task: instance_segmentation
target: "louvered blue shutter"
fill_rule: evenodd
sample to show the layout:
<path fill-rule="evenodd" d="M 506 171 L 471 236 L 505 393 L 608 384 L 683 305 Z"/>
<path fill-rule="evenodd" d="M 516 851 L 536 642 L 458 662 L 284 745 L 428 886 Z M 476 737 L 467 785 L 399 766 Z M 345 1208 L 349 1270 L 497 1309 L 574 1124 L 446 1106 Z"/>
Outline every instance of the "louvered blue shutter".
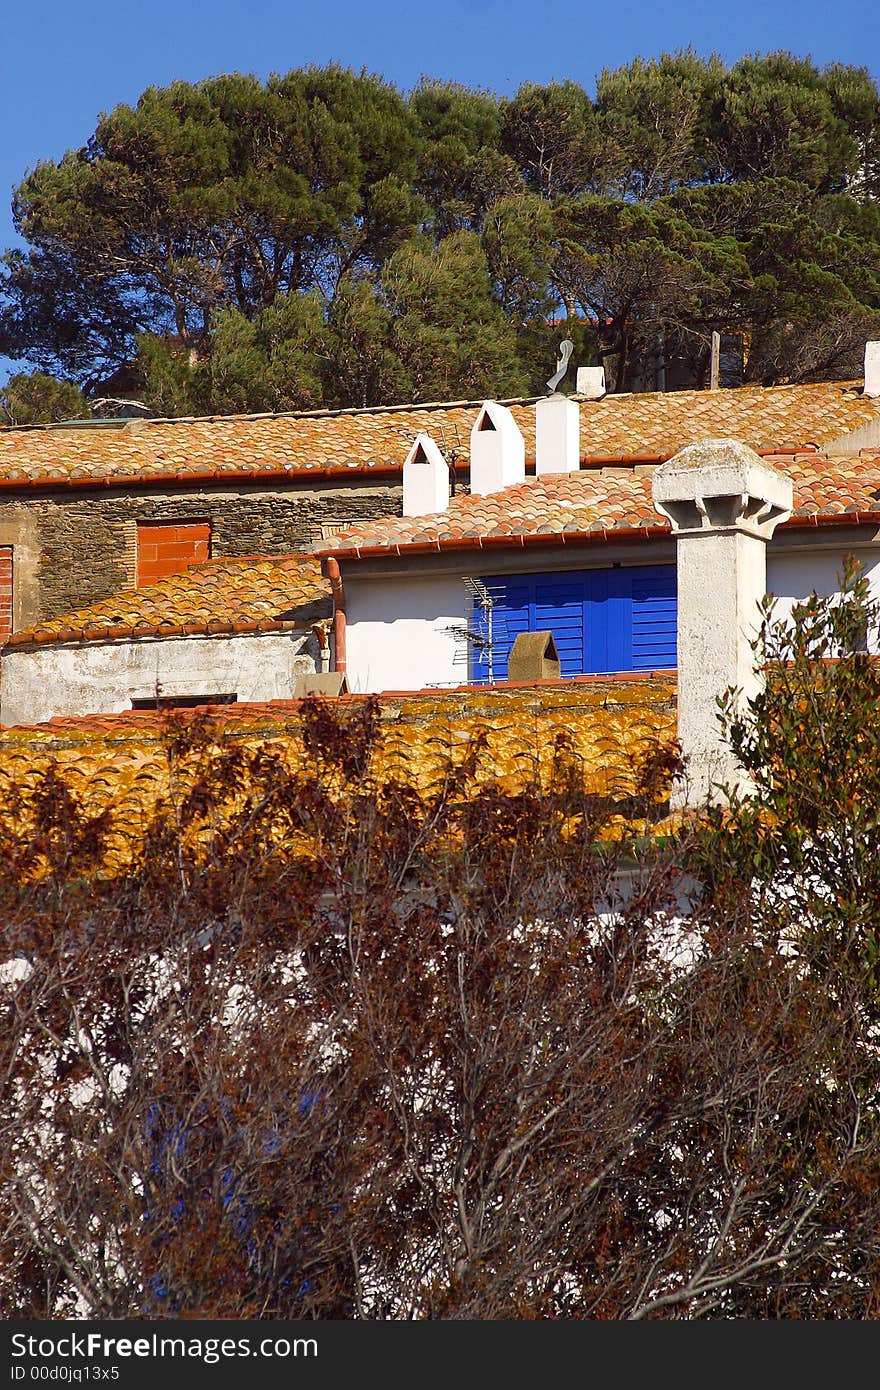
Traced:
<path fill-rule="evenodd" d="M 478 639 L 475 649 L 472 679 L 477 683 L 488 683 L 490 679 L 494 682 L 507 680 L 509 652 L 518 633 L 531 631 L 530 618 L 533 585 L 530 575 L 508 579 L 496 578 L 482 581 L 490 599 L 490 607 L 475 607 L 474 624 Z"/>
<path fill-rule="evenodd" d="M 517 635 L 525 631 L 552 630 L 564 675 L 667 668 L 676 665 L 676 575 L 674 566 L 650 566 L 487 578 L 481 581 L 491 600 L 491 607 L 474 607 L 475 641 L 472 660 L 472 679 L 478 683 L 507 680 L 509 652 Z"/>
<path fill-rule="evenodd" d="M 585 638 L 589 641 L 589 630 L 586 625 L 587 607 L 584 601 L 584 576 L 579 574 L 569 575 L 563 573 L 556 575 L 535 576 L 529 630 L 534 631 L 551 630 L 554 637 L 563 675 L 578 674 L 584 670 Z"/>
<path fill-rule="evenodd" d="M 677 619 L 676 574 L 674 565 L 631 569 L 632 583 L 632 670 L 642 670 L 674 668 L 677 664 Z"/>

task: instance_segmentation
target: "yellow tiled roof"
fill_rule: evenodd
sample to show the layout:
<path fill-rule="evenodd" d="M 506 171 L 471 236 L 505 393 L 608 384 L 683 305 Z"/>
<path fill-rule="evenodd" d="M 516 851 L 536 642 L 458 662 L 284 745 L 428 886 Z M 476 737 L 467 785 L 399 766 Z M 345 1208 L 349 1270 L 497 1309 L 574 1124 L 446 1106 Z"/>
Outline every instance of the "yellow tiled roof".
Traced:
<path fill-rule="evenodd" d="M 641 677 L 589 677 L 568 681 L 381 696 L 382 736 L 367 774 L 373 781 L 410 780 L 425 796 L 441 788 L 453 758 L 481 733 L 487 740 L 477 779 L 482 783 L 495 782 L 514 794 L 533 781 L 536 771 L 547 785 L 559 736 L 568 741 L 589 792 L 618 800 L 635 794 L 639 766 L 652 750 L 675 739 L 675 676 L 668 673 Z M 152 710 L 114 715 L 56 719 L 41 725 L 0 729 L 0 818 L 27 816 L 30 799 L 43 774 L 54 765 L 90 815 L 111 810 L 115 817 L 108 864 L 115 869 L 127 863 L 152 812 L 172 792 L 163 733 L 163 717 Z M 279 701 L 262 704 L 217 707 L 210 711 L 217 748 L 233 742 L 252 750 L 266 744 L 293 769 L 305 767 L 309 756 L 302 742 L 301 702 Z M 366 697 L 350 696 L 332 702 L 341 713 L 355 710 Z M 186 768 L 174 767 L 177 794 L 186 793 Z M 189 722 L 196 712 L 176 715 Z"/>
<path fill-rule="evenodd" d="M 670 529 L 668 521 L 652 506 L 652 466 L 628 466 L 617 464 L 564 475 L 545 475 L 487 496 L 456 493 L 445 512 L 423 517 L 389 517 L 363 522 L 341 533 L 319 551 L 323 555 L 368 555 L 376 551 L 422 551 L 525 544 L 547 540 L 602 539 L 609 535 Z M 764 455 L 766 463 L 791 477 L 794 485 L 794 512 L 787 525 L 860 519 L 880 519 L 880 451 L 865 451 L 856 455 L 827 455 L 813 451 L 783 456 Z"/>
<path fill-rule="evenodd" d="M 311 554 L 295 554 L 281 557 L 246 557 L 214 560 L 194 565 L 184 573 L 166 577 L 143 587 L 126 590 L 86 608 L 15 633 L 8 641 L 8 647 L 87 640 L 105 641 L 138 638 L 263 631 L 305 626 L 332 615 L 329 583 L 321 577 L 319 561 Z"/>
<path fill-rule="evenodd" d="M 428 431 L 441 445 L 458 446 L 466 459 L 470 433 L 480 402 L 259 416 L 214 417 L 192 420 L 137 420 L 121 428 L 0 428 L 0 485 L 5 489 L 49 482 L 59 485 L 86 486 L 91 482 L 201 481 L 251 475 L 268 479 L 300 475 L 398 472 L 417 432 Z M 752 386 L 721 390 L 609 395 L 598 401 L 580 401 L 581 452 L 584 459 L 637 455 L 666 458 L 689 443 L 708 437 L 736 437 L 760 451 L 825 444 L 880 418 L 880 400 L 865 397 L 857 381 L 763 388 Z M 534 457 L 535 425 L 534 400 L 509 403 L 525 439 L 527 456 Z"/>

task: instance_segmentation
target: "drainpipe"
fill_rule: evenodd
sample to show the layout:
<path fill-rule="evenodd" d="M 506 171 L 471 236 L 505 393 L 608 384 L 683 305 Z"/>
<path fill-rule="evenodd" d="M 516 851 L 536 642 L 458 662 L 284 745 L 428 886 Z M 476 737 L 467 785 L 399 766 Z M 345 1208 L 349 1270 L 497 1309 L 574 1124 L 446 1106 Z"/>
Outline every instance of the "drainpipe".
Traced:
<path fill-rule="evenodd" d="M 319 651 L 318 665 L 316 669 L 320 673 L 328 673 L 330 669 L 330 651 L 329 630 L 331 625 L 330 621 L 323 620 L 312 625 L 312 632 L 318 645 Z"/>
<path fill-rule="evenodd" d="M 332 628 L 334 669 L 338 672 L 346 672 L 346 619 L 344 587 L 338 561 L 331 555 L 325 559 L 325 575 L 329 579 L 334 606 Z"/>

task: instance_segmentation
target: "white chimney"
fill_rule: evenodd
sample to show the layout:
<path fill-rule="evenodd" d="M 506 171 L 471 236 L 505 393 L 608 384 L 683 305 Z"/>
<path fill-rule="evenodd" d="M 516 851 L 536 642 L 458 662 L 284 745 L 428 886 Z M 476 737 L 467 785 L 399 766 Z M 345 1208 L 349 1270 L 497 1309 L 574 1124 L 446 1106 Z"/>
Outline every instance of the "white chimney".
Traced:
<path fill-rule="evenodd" d="M 572 473 L 579 471 L 580 461 L 579 428 L 580 414 L 577 402 L 559 393 L 554 393 L 539 400 L 536 405 L 536 475 Z"/>
<path fill-rule="evenodd" d="M 447 510 L 450 494 L 450 476 L 449 467 L 439 447 L 427 433 L 419 432 L 403 465 L 403 516 L 420 516 L 438 513 Z"/>
<path fill-rule="evenodd" d="M 600 399 L 606 392 L 604 366 L 596 367 L 578 367 L 576 375 L 576 390 L 577 394 L 587 399 Z"/>
<path fill-rule="evenodd" d="M 864 377 L 864 394 L 871 397 L 880 397 L 880 340 L 866 342 Z"/>
<path fill-rule="evenodd" d="M 760 692 L 762 674 L 756 667 L 752 645 L 760 622 L 759 603 L 766 593 L 766 547 L 777 525 L 791 513 L 793 488 L 790 478 L 769 466 L 750 448 L 734 439 L 710 439 L 691 445 L 660 466 L 653 475 L 653 505 L 671 520 L 677 554 L 678 734 L 681 750 L 688 760 L 687 785 L 678 802 L 697 805 L 721 799 L 723 785 L 748 790 L 748 781 L 721 735 L 716 699 L 732 686 L 744 703 Z"/>
<path fill-rule="evenodd" d="M 484 401 L 470 434 L 470 492 L 475 495 L 488 495 L 523 482 L 525 478 L 525 443 L 514 418 L 509 409 L 492 401 Z"/>

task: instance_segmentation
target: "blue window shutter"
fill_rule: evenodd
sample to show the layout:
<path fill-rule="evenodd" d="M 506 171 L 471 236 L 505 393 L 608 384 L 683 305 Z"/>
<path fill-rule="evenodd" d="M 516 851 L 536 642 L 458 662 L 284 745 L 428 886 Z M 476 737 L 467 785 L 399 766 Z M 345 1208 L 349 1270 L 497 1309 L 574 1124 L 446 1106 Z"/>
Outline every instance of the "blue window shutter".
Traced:
<path fill-rule="evenodd" d="M 605 612 L 606 647 L 604 664 L 590 667 L 590 671 L 623 671 L 632 669 L 632 630 L 631 613 L 632 609 L 630 571 L 621 567 L 604 572 L 607 576 L 607 594 Z"/>
<path fill-rule="evenodd" d="M 488 683 L 490 662 L 486 644 L 491 640 L 491 668 L 493 681 L 507 680 L 509 652 L 518 633 L 549 629 L 554 635 L 563 675 L 668 668 L 676 665 L 676 574 L 674 565 L 620 567 L 586 571 L 491 577 L 481 581 L 492 598 L 491 611 L 475 606 L 474 627 L 478 639 L 472 656 L 472 679 L 477 683 Z"/>
<path fill-rule="evenodd" d="M 530 576 L 511 578 L 490 578 L 482 581 L 491 598 L 491 609 L 476 607 L 474 613 L 474 626 L 480 642 L 487 645 L 475 649 L 472 680 L 476 683 L 488 683 L 490 663 L 493 681 L 507 680 L 509 654 L 516 636 L 534 629 L 530 627 L 531 606 L 534 586 Z"/>
<path fill-rule="evenodd" d="M 677 663 L 677 617 L 676 572 L 674 565 L 632 569 L 632 670 L 639 670 L 674 668 Z"/>
<path fill-rule="evenodd" d="M 560 660 L 562 675 L 580 674 L 584 669 L 585 651 L 590 638 L 587 603 L 585 603 L 584 576 L 580 574 L 567 574 L 534 576 L 534 600 L 530 631 L 551 630 L 553 634 Z"/>

